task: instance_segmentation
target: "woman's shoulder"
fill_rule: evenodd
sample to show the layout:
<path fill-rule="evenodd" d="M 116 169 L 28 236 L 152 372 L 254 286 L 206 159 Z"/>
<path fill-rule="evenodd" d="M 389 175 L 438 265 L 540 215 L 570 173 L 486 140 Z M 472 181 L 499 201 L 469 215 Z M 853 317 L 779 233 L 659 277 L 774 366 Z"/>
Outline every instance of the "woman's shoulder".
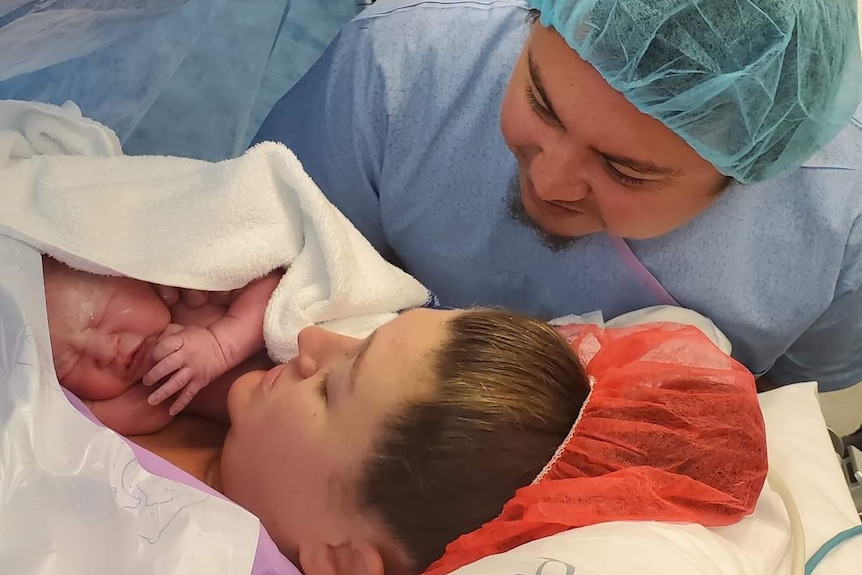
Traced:
<path fill-rule="evenodd" d="M 227 431 L 227 426 L 208 419 L 192 415 L 180 414 L 171 423 L 156 433 L 129 437 L 129 440 L 158 456 L 203 482 L 206 478 L 206 471 L 212 459 L 220 455 Z"/>
<path fill-rule="evenodd" d="M 129 437 L 129 439 L 145 448 L 155 452 L 159 449 L 194 449 L 221 448 L 227 432 L 227 427 L 220 423 L 194 415 L 180 414 L 171 423 L 156 433 L 138 436 Z"/>

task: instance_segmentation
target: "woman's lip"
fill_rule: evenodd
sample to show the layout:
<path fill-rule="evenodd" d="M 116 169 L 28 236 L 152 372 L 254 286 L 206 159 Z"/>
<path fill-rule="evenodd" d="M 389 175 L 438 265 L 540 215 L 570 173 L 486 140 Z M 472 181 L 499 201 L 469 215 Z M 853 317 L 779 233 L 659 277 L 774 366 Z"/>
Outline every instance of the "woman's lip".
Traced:
<path fill-rule="evenodd" d="M 267 371 L 264 375 L 262 379 L 261 384 L 265 389 L 271 389 L 277 379 L 286 366 L 286 364 L 280 364 Z"/>

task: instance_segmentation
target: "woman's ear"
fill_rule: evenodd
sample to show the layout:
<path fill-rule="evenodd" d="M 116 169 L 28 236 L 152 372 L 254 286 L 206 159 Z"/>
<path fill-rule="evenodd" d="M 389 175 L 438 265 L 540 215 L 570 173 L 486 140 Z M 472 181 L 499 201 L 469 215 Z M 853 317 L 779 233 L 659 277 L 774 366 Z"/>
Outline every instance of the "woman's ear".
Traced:
<path fill-rule="evenodd" d="M 305 575 L 384 575 L 383 557 L 377 547 L 367 540 L 361 539 L 337 545 L 333 545 L 321 542 L 308 545 L 301 548 L 299 553 L 300 567 Z"/>

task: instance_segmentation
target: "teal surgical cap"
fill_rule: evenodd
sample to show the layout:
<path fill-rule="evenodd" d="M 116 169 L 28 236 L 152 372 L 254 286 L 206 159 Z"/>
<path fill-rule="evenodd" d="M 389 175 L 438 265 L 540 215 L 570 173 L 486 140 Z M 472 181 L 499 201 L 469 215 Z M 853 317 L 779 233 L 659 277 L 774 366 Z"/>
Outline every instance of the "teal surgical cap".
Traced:
<path fill-rule="evenodd" d="M 862 97 L 862 65 L 857 24 L 857 0 L 527 0 L 541 13 L 540 23 L 554 28 L 583 59 L 595 67 L 610 85 L 642 111 L 668 126 L 722 173 L 744 183 L 760 181 L 801 165 L 848 124 Z"/>

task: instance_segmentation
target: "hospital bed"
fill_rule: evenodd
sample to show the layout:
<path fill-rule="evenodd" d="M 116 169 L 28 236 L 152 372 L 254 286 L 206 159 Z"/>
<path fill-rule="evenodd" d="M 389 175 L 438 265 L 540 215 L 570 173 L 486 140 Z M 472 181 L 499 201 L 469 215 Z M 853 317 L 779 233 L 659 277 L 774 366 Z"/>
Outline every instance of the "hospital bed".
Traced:
<path fill-rule="evenodd" d="M 862 517 L 862 452 L 854 446 L 843 447 L 843 445 L 836 446 L 834 439 L 833 440 L 833 447 L 835 445 L 841 461 L 841 466 L 849 487 L 854 504 Z"/>
<path fill-rule="evenodd" d="M 270 571 L 263 571 L 260 542 L 265 536 L 258 521 L 247 512 L 215 495 L 184 484 L 181 477 L 170 479 L 157 476 L 147 454 L 78 412 L 58 385 L 51 362 L 39 253 L 18 241 L 0 235 L 0 519 L 0 572 L 14 574 L 130 574 L 161 573 L 245 575 L 263 573 L 298 573 L 290 564 L 269 562 Z M 562 533 L 477 562 L 458 571 L 460 575 L 523 574 L 617 574 L 790 575 L 793 546 L 787 504 L 773 485 L 766 486 L 754 514 L 737 525 L 716 529 L 687 525 L 627 522 L 602 524 Z M 767 427 L 770 466 L 783 480 L 801 521 L 807 557 L 836 534 L 861 524 L 817 402 L 815 384 L 792 385 L 760 396 Z M 814 573 L 828 575 L 858 575 L 862 566 L 862 540 L 856 539 L 839 546 L 827 555 Z"/>
<path fill-rule="evenodd" d="M 186 484 L 183 477 L 163 478 L 154 458 L 82 415 L 58 385 L 51 362 L 39 254 L 27 245 L 0 235 L 0 574 L 223 574 L 227 575 L 298 574 L 294 568 L 265 555 L 265 534 L 255 517 L 221 498 Z M 596 574 L 791 575 L 793 552 L 803 550 L 806 559 L 837 534 L 860 525 L 862 458 L 857 450 L 837 456 L 817 402 L 816 384 L 806 383 L 773 390 L 760 397 L 767 428 L 770 466 L 787 487 L 784 499 L 774 485 L 766 486 L 754 514 L 737 525 L 716 529 L 688 525 L 624 522 L 602 524 L 562 533 L 477 562 L 458 571 L 459 575 L 581 575 Z M 146 139 L 150 127 L 167 125 L 158 113 L 183 101 L 184 74 L 206 65 L 207 42 L 218 36 L 218 23 L 237 16 L 228 3 L 191 1 L 159 2 L 164 14 L 174 9 L 189 22 L 213 24 L 196 26 L 197 34 L 186 34 L 189 28 L 162 22 L 164 35 L 185 35 L 193 42 L 176 44 L 175 71 L 143 89 L 132 83 L 125 107 L 110 106 L 103 98 L 90 101 L 90 114 L 110 124 L 140 153 L 166 142 Z M 222 131 L 179 141 L 186 156 L 223 157 L 237 153 L 254 128 L 253 112 L 268 53 L 273 54 L 291 2 L 260 0 L 257 4 L 273 26 L 259 29 L 256 44 L 247 46 L 254 78 L 225 102 Z M 1 44 L 11 37 L 0 35 L 0 97 L 18 96 L 50 84 L 51 75 L 98 83 L 98 67 L 113 49 L 134 52 L 144 33 L 130 22 L 123 35 L 94 38 L 93 44 L 47 53 L 48 60 L 23 62 L 15 74 L 5 59 L 14 53 Z M 862 570 L 862 540 L 855 538 L 828 553 L 813 573 L 827 575 L 858 575 Z M 50 9 L 51 4 L 19 0 L 0 7 L 0 31 L 9 32 L 11 24 L 25 22 L 24 10 Z M 791 510 L 796 509 L 805 544 L 791 538 Z M 33 98 L 62 103 L 73 94 L 33 94 Z M 212 113 L 217 104 L 193 102 L 201 113 Z M 344 21 L 354 8 L 348 0 Z M 202 142 L 211 142 L 214 148 L 201 149 Z"/>

